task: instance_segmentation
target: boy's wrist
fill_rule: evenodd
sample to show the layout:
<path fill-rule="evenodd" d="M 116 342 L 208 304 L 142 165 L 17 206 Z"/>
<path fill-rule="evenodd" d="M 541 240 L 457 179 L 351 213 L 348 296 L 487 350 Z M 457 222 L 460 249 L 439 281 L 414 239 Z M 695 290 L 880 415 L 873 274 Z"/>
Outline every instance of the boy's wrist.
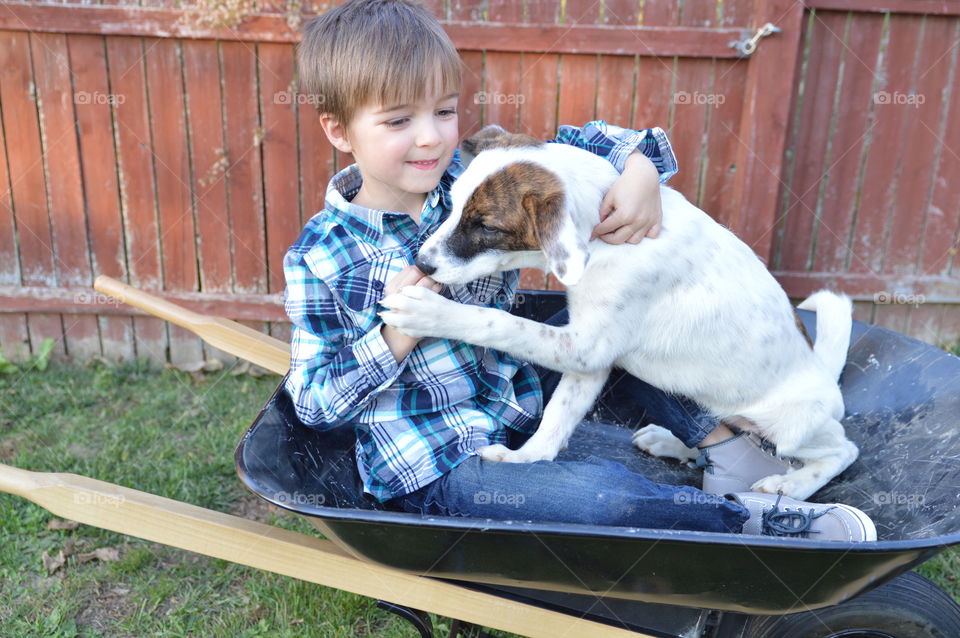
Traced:
<path fill-rule="evenodd" d="M 381 328 L 381 334 L 387 346 L 390 350 L 398 364 L 404 360 L 416 346 L 420 339 L 408 336 L 391 326 L 384 324 Z"/>
<path fill-rule="evenodd" d="M 651 160 L 638 150 L 634 150 L 625 160 L 623 174 L 636 172 L 651 173 L 658 180 L 658 174 L 655 166 Z"/>

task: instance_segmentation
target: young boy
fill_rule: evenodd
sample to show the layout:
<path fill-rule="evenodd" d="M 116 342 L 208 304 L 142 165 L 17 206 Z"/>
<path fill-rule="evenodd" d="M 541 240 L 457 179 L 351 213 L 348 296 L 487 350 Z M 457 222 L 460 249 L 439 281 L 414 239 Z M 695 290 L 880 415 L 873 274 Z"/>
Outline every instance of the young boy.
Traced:
<path fill-rule="evenodd" d="M 583 462 L 495 463 L 480 460 L 477 448 L 508 441 L 508 430 L 527 434 L 535 428 L 544 403 L 539 374 L 529 365 L 503 353 L 448 340 L 411 338 L 382 323 L 377 301 L 407 285 L 442 288 L 412 266 L 420 245 L 450 213 L 449 187 L 463 169 L 457 151 L 459 136 L 457 110 L 462 71 L 458 54 L 438 22 L 423 8 L 407 0 L 352 0 L 309 22 L 298 52 L 301 90 L 317 100 L 320 123 L 331 144 L 343 153 L 352 153 L 356 163 L 336 175 L 328 186 L 325 209 L 313 217 L 286 256 L 287 312 L 293 322 L 291 369 L 286 385 L 302 421 L 313 428 L 354 427 L 357 465 L 367 493 L 393 507 L 421 514 L 523 519 L 692 530 L 815 535 L 820 539 L 865 540 L 875 538 L 869 518 L 853 508 L 810 504 L 743 492 L 724 498 L 691 488 L 656 484 L 618 464 L 594 457 Z M 659 128 L 635 132 L 593 121 L 582 128 L 562 127 L 558 142 L 578 145 L 610 160 L 622 173 L 602 204 L 605 219 L 594 232 L 614 244 L 656 235 L 660 217 L 658 183 L 677 171 L 667 136 Z M 655 410 L 681 416 L 671 427 L 691 446 L 716 444 L 714 457 L 745 442 L 691 406 L 636 382 Z M 509 308 L 518 283 L 518 272 L 505 272 L 462 286 L 451 286 L 447 293 L 460 303 Z"/>

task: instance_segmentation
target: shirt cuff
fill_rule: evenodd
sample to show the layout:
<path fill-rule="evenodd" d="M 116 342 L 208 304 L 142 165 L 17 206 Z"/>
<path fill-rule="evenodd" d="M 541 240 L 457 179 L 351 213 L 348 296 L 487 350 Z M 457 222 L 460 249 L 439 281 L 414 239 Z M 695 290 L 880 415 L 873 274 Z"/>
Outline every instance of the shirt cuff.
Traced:
<path fill-rule="evenodd" d="M 353 344 L 352 348 L 354 357 L 360 369 L 362 376 L 370 381 L 371 385 L 376 387 L 370 392 L 380 392 L 394 382 L 406 366 L 406 360 L 398 364 L 382 335 L 381 328 L 382 324 L 378 324 L 365 335 Z"/>
<path fill-rule="evenodd" d="M 660 156 L 660 164 L 657 166 L 659 174 L 659 180 L 662 184 L 678 172 L 678 164 L 671 144 L 665 131 L 659 127 L 652 127 L 650 133 L 656 142 Z"/>

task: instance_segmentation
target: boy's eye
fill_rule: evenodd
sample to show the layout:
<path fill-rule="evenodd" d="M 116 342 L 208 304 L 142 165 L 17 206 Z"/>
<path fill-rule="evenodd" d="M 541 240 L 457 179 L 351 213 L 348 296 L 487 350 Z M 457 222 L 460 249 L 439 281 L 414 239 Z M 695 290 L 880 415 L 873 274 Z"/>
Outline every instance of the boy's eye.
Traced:
<path fill-rule="evenodd" d="M 410 118 L 399 118 L 387 121 L 386 124 L 388 127 L 395 128 L 401 126 L 407 122 Z"/>
<path fill-rule="evenodd" d="M 454 108 L 446 108 L 438 111 L 438 115 L 445 117 L 451 116 L 456 114 L 457 110 Z"/>

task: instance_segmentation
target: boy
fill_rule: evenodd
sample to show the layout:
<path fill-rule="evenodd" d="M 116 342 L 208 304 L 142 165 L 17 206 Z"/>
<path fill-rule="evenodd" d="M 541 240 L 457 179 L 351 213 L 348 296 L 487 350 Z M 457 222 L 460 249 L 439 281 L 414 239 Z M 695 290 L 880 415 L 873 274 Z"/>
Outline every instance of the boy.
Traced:
<path fill-rule="evenodd" d="M 352 0 L 308 23 L 298 53 L 301 89 L 317 100 L 320 123 L 330 142 L 341 152 L 352 153 L 356 163 L 335 176 L 328 187 L 325 209 L 311 220 L 284 260 L 287 285 L 286 309 L 293 323 L 291 370 L 286 385 L 303 423 L 320 428 L 351 426 L 355 428 L 357 465 L 366 491 L 380 501 L 408 512 L 714 531 L 816 535 L 821 539 L 868 540 L 873 532 L 868 517 L 848 506 L 823 506 L 743 492 L 724 499 L 689 487 L 658 485 L 614 462 L 593 458 L 583 462 L 495 463 L 481 461 L 475 450 L 494 443 L 507 443 L 508 430 L 528 434 L 536 425 L 544 401 L 539 376 L 531 366 L 502 353 L 447 340 L 411 338 L 382 323 L 376 302 L 407 285 L 442 288 L 412 265 L 419 247 L 449 213 L 449 187 L 462 170 L 456 147 L 459 139 L 457 111 L 461 69 L 459 55 L 437 21 L 423 8 L 407 0 Z M 662 130 L 628 131 L 596 122 L 579 129 L 564 126 L 558 142 L 576 144 L 609 159 L 623 174 L 605 197 L 602 213 L 607 217 L 594 234 L 615 243 L 656 235 L 660 216 L 658 183 L 677 171 L 670 146 Z M 447 290 L 454 300 L 468 304 L 509 307 L 519 280 L 518 272 L 506 272 Z M 697 412 L 676 426 L 690 445 L 741 445 L 725 427 Z M 645 387 L 652 403 L 681 414 L 690 406 Z"/>

